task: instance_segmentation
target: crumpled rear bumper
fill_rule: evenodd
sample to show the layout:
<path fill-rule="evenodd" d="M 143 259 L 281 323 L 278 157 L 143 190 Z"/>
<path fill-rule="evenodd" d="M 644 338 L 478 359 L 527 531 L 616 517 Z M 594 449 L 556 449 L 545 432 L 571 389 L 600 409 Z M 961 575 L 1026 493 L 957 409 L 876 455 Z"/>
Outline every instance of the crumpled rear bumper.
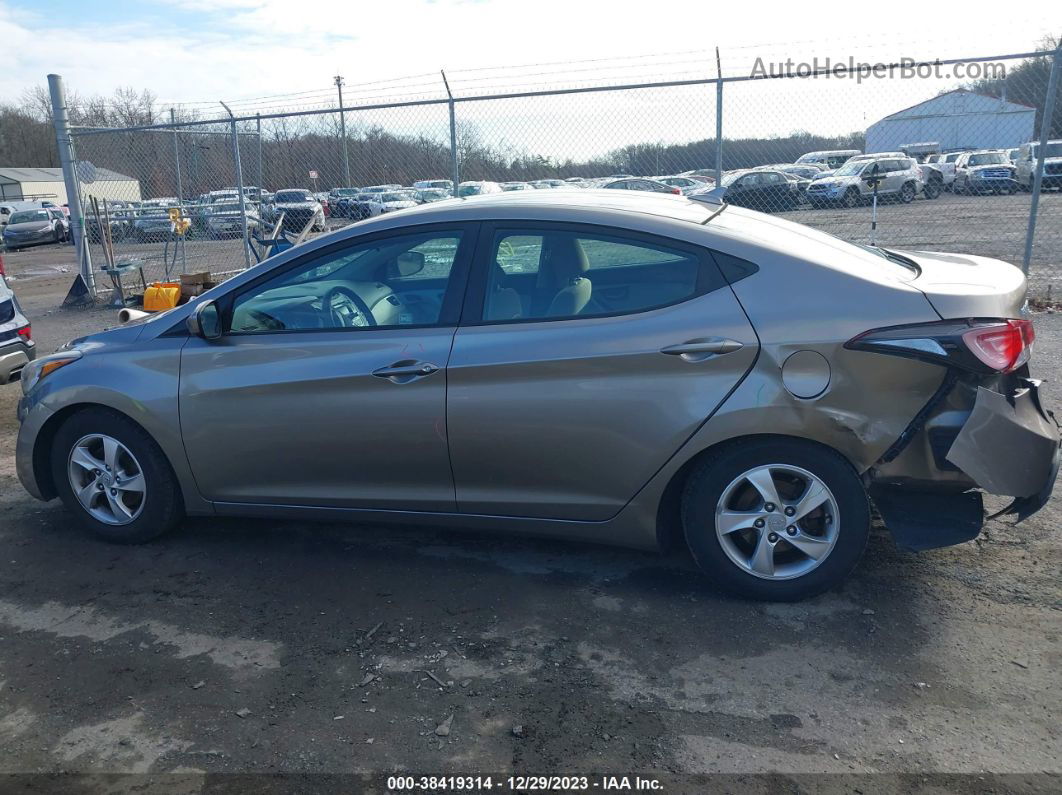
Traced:
<path fill-rule="evenodd" d="M 1043 408 L 1039 394 L 1040 382 L 1029 378 L 1015 378 L 1006 394 L 984 386 L 977 387 L 973 406 L 942 458 L 956 472 L 941 480 L 938 489 L 923 479 L 918 483 L 880 482 L 871 484 L 871 494 L 897 544 L 912 549 L 921 550 L 961 543 L 977 536 L 983 525 L 982 494 L 972 488 L 978 487 L 988 493 L 1015 498 L 1007 507 L 993 516 L 1014 515 L 1017 522 L 1027 518 L 1044 506 L 1050 498 L 1058 474 L 1062 451 L 1059 425 L 1052 413 Z M 967 489 L 956 482 L 955 474 L 969 479 Z"/>
<path fill-rule="evenodd" d="M 1014 502 L 1000 514 L 1013 514 L 1021 521 L 1039 510 L 1050 498 L 1058 472 L 1061 451 L 1059 425 L 1053 416 L 1043 408 L 1039 395 L 1040 381 L 1022 378 L 1019 387 L 1007 396 L 983 387 L 979 388 L 973 411 L 946 456 L 947 460 L 967 474 L 988 493 L 1015 497 Z"/>

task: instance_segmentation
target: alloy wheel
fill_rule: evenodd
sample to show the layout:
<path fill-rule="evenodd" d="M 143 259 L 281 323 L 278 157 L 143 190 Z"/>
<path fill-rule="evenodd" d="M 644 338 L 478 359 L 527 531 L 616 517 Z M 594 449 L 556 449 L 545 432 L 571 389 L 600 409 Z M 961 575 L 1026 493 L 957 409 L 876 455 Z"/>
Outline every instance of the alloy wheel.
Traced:
<path fill-rule="evenodd" d="M 733 480 L 723 492 L 717 504 L 715 515 L 716 532 L 720 545 L 730 560 L 746 573 L 766 580 L 789 580 L 805 575 L 819 566 L 836 546 L 840 517 L 836 499 L 824 482 L 808 470 L 788 464 L 769 464 L 748 470 Z"/>
<path fill-rule="evenodd" d="M 132 452 L 118 440 L 103 434 L 90 434 L 79 439 L 72 448 L 68 460 L 68 476 L 71 489 L 80 504 L 92 517 L 105 524 L 122 525 L 133 522 L 143 511 L 147 490 L 143 470 Z"/>

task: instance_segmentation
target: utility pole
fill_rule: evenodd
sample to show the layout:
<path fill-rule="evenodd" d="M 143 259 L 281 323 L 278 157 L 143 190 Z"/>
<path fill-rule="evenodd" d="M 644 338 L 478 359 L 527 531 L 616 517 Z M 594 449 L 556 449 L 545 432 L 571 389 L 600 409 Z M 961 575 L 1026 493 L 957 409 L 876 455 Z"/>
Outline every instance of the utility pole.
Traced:
<path fill-rule="evenodd" d="M 338 93 L 340 122 L 342 145 L 342 153 L 344 173 L 344 187 L 352 187 L 349 164 L 348 144 L 345 123 L 345 111 L 343 105 L 343 97 L 342 93 L 343 79 L 341 75 L 335 75 L 334 80 Z"/>

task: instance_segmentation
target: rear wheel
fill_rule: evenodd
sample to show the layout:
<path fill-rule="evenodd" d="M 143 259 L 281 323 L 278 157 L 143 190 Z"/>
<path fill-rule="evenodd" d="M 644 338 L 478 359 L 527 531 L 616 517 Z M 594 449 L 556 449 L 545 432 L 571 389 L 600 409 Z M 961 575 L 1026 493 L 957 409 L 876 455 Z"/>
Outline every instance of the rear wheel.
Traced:
<path fill-rule="evenodd" d="M 910 203 L 915 199 L 916 193 L 916 189 L 914 183 L 905 183 L 901 189 L 899 197 L 901 202 L 906 203 Z"/>
<path fill-rule="evenodd" d="M 146 431 L 119 413 L 103 408 L 94 408 L 79 412 L 68 419 L 57 432 L 52 451 L 52 476 L 61 500 L 83 526 L 105 540 L 120 543 L 138 543 L 150 540 L 175 527 L 183 517 L 183 506 L 176 478 L 162 451 Z"/>
<path fill-rule="evenodd" d="M 870 523 L 869 503 L 864 487 L 849 463 L 834 451 L 797 439 L 761 439 L 731 446 L 699 464 L 687 480 L 682 501 L 683 526 L 689 548 L 700 568 L 717 584 L 736 595 L 761 600 L 793 601 L 811 597 L 840 583 L 856 565 L 866 545 Z"/>

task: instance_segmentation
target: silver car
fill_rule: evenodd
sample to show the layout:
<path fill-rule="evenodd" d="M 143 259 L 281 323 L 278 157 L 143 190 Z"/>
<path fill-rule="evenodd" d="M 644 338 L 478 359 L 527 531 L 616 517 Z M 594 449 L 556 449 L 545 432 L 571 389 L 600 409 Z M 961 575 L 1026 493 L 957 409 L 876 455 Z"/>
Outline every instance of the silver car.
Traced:
<path fill-rule="evenodd" d="M 638 191 L 520 191 L 428 205 L 353 225 L 277 255 L 174 310 L 75 341 L 25 367 L 16 458 L 20 481 L 40 500 L 59 496 L 81 523 L 112 542 L 143 542 L 177 526 L 185 515 L 233 515 L 428 524 L 587 540 L 647 549 L 683 541 L 712 582 L 750 598 L 801 599 L 836 584 L 851 571 L 867 543 L 873 501 L 898 543 L 916 550 L 958 543 L 979 534 L 983 490 L 1015 497 L 1008 511 L 1021 519 L 1042 507 L 1051 492 L 1058 463 L 1059 432 L 1041 404 L 1027 365 L 1034 329 L 1022 312 L 1026 283 L 1019 269 L 988 258 L 864 248 L 796 224 L 727 205 Z"/>
<path fill-rule="evenodd" d="M 4 274 L 2 257 L 0 257 L 0 385 L 18 380 L 23 369 L 36 355 L 36 346 L 32 338 L 30 321 L 24 315 L 13 292 L 9 287 Z"/>

